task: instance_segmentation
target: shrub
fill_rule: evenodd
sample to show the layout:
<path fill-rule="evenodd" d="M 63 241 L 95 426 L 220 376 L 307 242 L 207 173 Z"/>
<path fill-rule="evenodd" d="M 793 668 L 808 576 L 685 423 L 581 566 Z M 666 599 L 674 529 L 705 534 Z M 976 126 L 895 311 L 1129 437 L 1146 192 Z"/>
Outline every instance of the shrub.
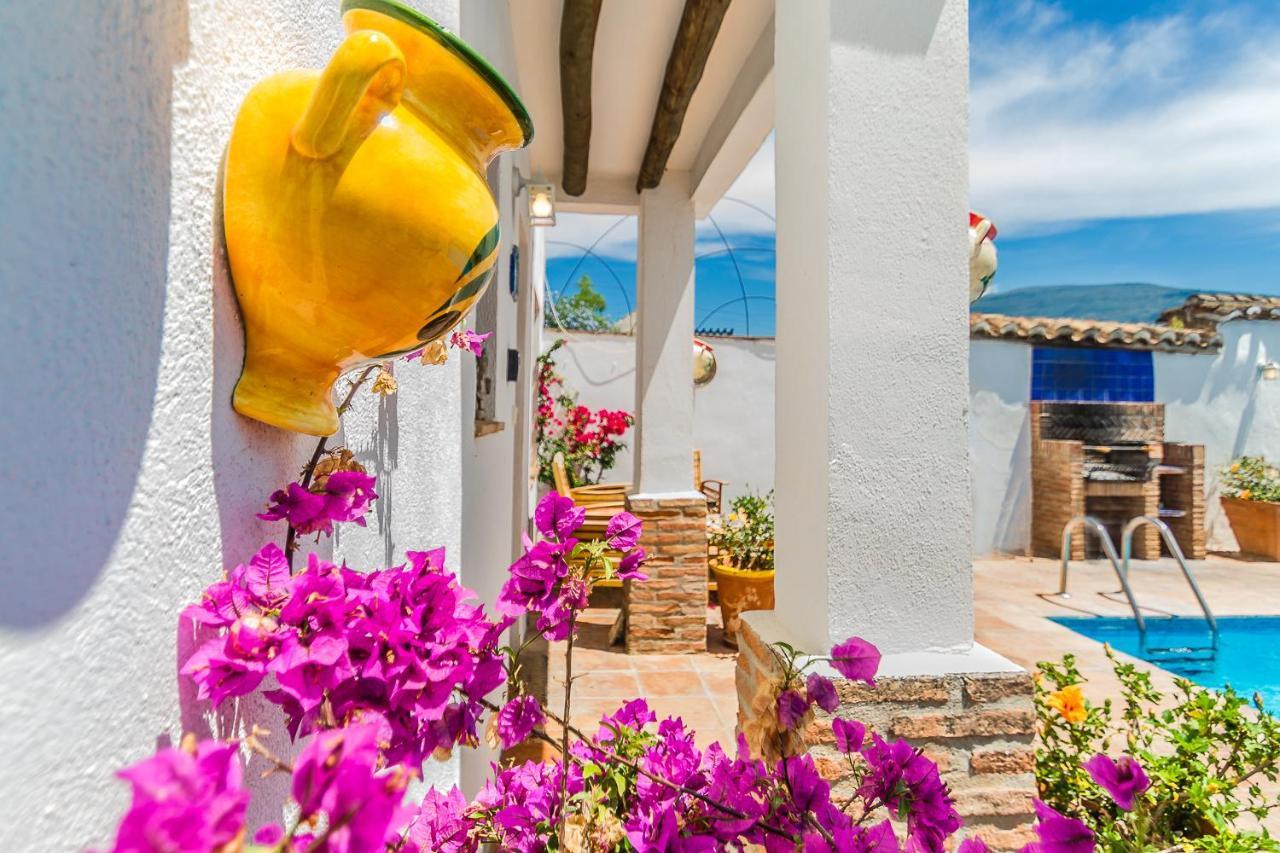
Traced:
<path fill-rule="evenodd" d="M 737 497 L 731 502 L 731 511 L 725 519 L 710 529 L 708 542 L 712 546 L 718 548 L 735 568 L 750 570 L 768 570 L 774 568 L 774 544 L 775 526 L 773 508 L 773 491 L 764 495 L 748 494 Z"/>
<path fill-rule="evenodd" d="M 1278 805 L 1259 785 L 1280 778 L 1280 721 L 1267 714 L 1258 695 L 1251 703 L 1228 688 L 1218 691 L 1203 689 L 1184 679 L 1175 679 L 1176 693 L 1167 697 L 1153 687 L 1149 672 L 1119 661 L 1108 646 L 1107 653 L 1121 687 L 1121 702 L 1087 703 L 1080 688 L 1084 680 L 1071 654 L 1058 663 L 1041 662 L 1035 688 L 1041 741 L 1036 755 L 1039 796 L 1051 807 L 1092 827 L 1102 851 L 1162 851 L 1168 849 L 1228 851 L 1277 851 L 1280 845 L 1264 831 L 1245 827 L 1247 817 L 1263 818 Z"/>
<path fill-rule="evenodd" d="M 1245 500 L 1280 502 L 1280 470 L 1268 463 L 1263 457 L 1251 456 L 1244 456 L 1237 459 L 1221 471 L 1221 479 L 1220 488 L 1223 495 Z"/>
<path fill-rule="evenodd" d="M 577 404 L 576 395 L 565 387 L 563 378 L 556 368 L 554 353 L 565 344 L 564 339 L 557 339 L 549 349 L 539 357 L 537 379 L 537 406 L 534 425 L 534 436 L 537 448 L 540 481 L 554 486 L 553 461 L 557 453 L 563 454 L 567 474 L 572 487 L 598 483 L 604 474 L 613 468 L 618 453 L 627 446 L 620 439 L 634 423 L 633 414 L 622 410 L 592 409 Z"/>

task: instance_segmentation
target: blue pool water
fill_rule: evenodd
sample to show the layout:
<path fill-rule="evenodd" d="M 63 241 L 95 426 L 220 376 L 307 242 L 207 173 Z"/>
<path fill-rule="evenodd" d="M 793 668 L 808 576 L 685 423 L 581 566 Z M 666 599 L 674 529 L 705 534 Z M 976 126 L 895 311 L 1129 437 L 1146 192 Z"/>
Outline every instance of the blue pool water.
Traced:
<path fill-rule="evenodd" d="M 1261 694 L 1268 710 L 1273 714 L 1280 713 L 1280 617 L 1218 617 L 1220 640 L 1216 656 L 1210 661 L 1208 653 L 1198 651 L 1181 654 L 1166 652 L 1140 654 L 1138 629 L 1133 618 L 1097 617 L 1059 617 L 1052 620 L 1078 633 L 1136 657 L 1144 657 L 1163 668 L 1206 687 L 1220 688 L 1228 684 L 1247 699 L 1256 691 Z M 1195 618 L 1147 618 L 1147 648 L 1192 648 L 1209 646 L 1210 638 L 1205 621 Z"/>

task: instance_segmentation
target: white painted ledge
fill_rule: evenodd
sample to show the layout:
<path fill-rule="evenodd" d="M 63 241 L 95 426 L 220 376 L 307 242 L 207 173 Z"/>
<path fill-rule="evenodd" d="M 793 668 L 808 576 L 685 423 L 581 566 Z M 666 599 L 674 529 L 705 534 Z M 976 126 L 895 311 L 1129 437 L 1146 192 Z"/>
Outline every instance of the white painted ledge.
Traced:
<path fill-rule="evenodd" d="M 641 493 L 631 494 L 626 497 L 632 500 L 687 500 L 706 499 L 705 494 L 700 491 L 692 490 L 685 491 Z"/>
<path fill-rule="evenodd" d="M 969 647 L 961 649 L 911 652 L 884 655 L 877 677 L 904 677 L 979 674 L 1018 673 L 1026 670 L 1001 655 L 977 643 L 973 643 Z M 765 643 L 785 642 L 802 651 L 804 647 L 785 626 L 774 611 L 755 611 L 742 614 L 741 619 L 752 627 Z M 817 670 L 825 675 L 836 675 L 830 664 L 824 663 Z"/>

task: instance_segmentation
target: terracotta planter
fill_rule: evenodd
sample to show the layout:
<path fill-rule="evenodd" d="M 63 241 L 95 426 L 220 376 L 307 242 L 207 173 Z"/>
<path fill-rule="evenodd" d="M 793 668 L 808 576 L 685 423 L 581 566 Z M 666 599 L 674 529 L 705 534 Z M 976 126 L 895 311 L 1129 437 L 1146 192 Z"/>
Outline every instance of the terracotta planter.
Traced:
<path fill-rule="evenodd" d="M 1247 500 L 1231 497 L 1221 497 L 1221 501 L 1241 551 L 1246 553 L 1280 561 L 1280 503 Z"/>
<path fill-rule="evenodd" d="M 760 610 L 773 610 L 775 601 L 774 596 L 775 569 L 759 571 L 744 570 L 716 564 L 711 567 L 717 583 L 718 596 L 726 644 L 737 647 L 736 637 L 739 625 L 739 617 L 742 612 Z"/>

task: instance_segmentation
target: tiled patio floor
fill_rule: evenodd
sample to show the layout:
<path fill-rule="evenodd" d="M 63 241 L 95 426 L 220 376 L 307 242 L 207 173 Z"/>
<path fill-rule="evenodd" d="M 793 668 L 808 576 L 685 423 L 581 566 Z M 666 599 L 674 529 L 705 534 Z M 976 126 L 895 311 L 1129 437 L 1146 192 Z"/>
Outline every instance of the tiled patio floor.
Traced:
<path fill-rule="evenodd" d="M 572 712 L 572 724 L 593 735 L 601 715 L 614 711 L 624 702 L 643 695 L 660 719 L 676 715 L 697 733 L 697 742 L 702 748 L 716 741 L 726 746 L 733 742 L 738 708 L 734 683 L 735 651 L 722 642 L 718 610 L 708 609 L 708 653 L 697 655 L 628 655 L 621 646 L 607 647 L 607 633 L 618 611 L 610 608 L 595 608 L 584 612 L 573 654 L 574 678 Z M 564 643 L 552 643 L 548 660 L 547 704 L 558 713 L 564 701 Z"/>

